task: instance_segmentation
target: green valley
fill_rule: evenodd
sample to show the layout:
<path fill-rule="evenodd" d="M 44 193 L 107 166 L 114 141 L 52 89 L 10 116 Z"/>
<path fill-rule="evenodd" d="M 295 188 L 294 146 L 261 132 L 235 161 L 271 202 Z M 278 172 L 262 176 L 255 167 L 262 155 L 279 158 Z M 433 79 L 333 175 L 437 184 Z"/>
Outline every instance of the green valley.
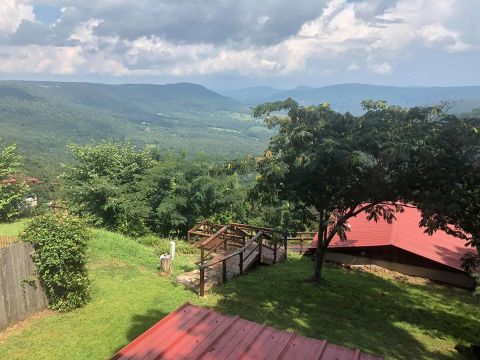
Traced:
<path fill-rule="evenodd" d="M 5 143 L 16 143 L 19 151 L 23 156 L 29 173 L 39 176 L 58 170 L 58 163 L 68 160 L 69 152 L 65 145 L 72 143 L 84 144 L 94 140 L 114 138 L 127 140 L 138 146 L 151 144 L 167 149 L 214 154 L 221 158 L 231 158 L 248 153 L 261 153 L 272 133 L 261 122 L 251 118 L 249 108 L 240 102 L 220 95 L 199 85 L 184 83 L 165 85 L 114 85 L 83 83 L 4 81 L 0 83 L 0 139 Z"/>

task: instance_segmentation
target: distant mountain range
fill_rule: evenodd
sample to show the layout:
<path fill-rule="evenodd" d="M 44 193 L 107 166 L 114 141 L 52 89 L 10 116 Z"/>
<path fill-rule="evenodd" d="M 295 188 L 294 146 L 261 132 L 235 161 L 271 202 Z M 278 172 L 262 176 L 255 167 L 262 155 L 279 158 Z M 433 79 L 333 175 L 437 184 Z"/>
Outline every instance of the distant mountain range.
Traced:
<path fill-rule="evenodd" d="M 58 163 L 68 158 L 69 151 L 65 146 L 70 143 L 86 143 L 93 139 L 97 140 L 110 138 L 127 139 L 137 145 L 153 144 L 168 149 L 182 149 L 191 152 L 201 151 L 227 158 L 236 157 L 246 153 L 260 153 L 265 147 L 272 132 L 265 128 L 260 120 L 251 119 L 249 107 L 240 101 L 220 95 L 200 85 L 185 83 L 162 85 L 112 85 L 85 83 L 17 81 L 0 81 L 0 137 L 2 144 L 15 142 L 26 161 L 28 170 L 41 174 L 48 167 L 59 167 Z"/>
<path fill-rule="evenodd" d="M 388 103 L 407 107 L 436 105 L 443 101 L 452 101 L 454 105 L 451 111 L 458 112 L 469 112 L 473 109 L 480 108 L 480 86 L 440 87 L 403 87 L 357 84 L 338 84 L 318 88 L 303 86 L 288 90 L 277 89 L 270 87 L 255 87 L 236 90 L 217 91 L 222 94 L 238 100 L 250 106 L 273 101 L 282 100 L 291 97 L 303 105 L 313 105 L 328 102 L 336 111 L 358 114 L 362 112 L 361 101 L 367 99 L 388 101 Z"/>
<path fill-rule="evenodd" d="M 0 81 L 0 139 L 2 144 L 15 142 L 27 165 L 27 170 L 33 175 L 58 172 L 59 163 L 68 159 L 69 150 L 65 146 L 70 143 L 86 143 L 90 141 L 112 138 L 127 139 L 136 145 L 143 146 L 148 144 L 157 145 L 163 148 L 196 152 L 201 151 L 224 158 L 233 158 L 249 153 L 261 153 L 266 146 L 273 131 L 266 128 L 260 119 L 252 119 L 250 107 L 268 101 L 282 100 L 291 97 L 303 104 L 320 104 L 328 101 L 336 111 L 361 113 L 361 101 L 365 99 L 385 100 L 390 103 L 403 106 L 434 105 L 443 100 L 457 101 L 453 111 L 467 112 L 480 107 L 480 87 L 401 87 L 354 84 L 335 85 L 318 88 L 302 86 L 290 90 L 278 89 L 267 86 L 228 91 L 214 92 L 200 85 L 188 83 L 161 85 L 113 85 L 85 83 L 20 81 Z"/>

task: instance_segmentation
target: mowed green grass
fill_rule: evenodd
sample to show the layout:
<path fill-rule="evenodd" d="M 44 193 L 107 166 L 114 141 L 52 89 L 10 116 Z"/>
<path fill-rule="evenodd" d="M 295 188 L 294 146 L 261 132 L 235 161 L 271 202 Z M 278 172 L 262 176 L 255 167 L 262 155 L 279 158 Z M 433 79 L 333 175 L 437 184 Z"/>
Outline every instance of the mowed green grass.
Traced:
<path fill-rule="evenodd" d="M 87 306 L 67 314 L 54 314 L 33 320 L 13 331 L 0 344 L 0 359 L 107 359 L 120 348 L 186 301 L 203 306 L 212 307 L 224 313 L 239 315 L 244 318 L 308 336 L 327 339 L 331 342 L 361 349 L 389 359 L 450 359 L 461 358 L 454 348 L 458 342 L 471 342 L 480 339 L 480 303 L 466 291 L 440 286 L 408 284 L 370 274 L 327 267 L 325 271 L 325 282 L 321 285 L 313 285 L 305 280 L 312 272 L 311 260 L 291 255 L 287 261 L 271 267 L 261 267 L 246 276 L 234 279 L 202 299 L 192 292 L 159 275 L 157 269 L 158 260 L 152 249 L 139 244 L 132 239 L 110 232 L 97 230 L 90 246 L 90 273 L 93 283 L 93 299 Z M 178 255 L 175 262 L 175 273 L 191 269 L 196 259 L 195 255 Z"/>
<path fill-rule="evenodd" d="M 18 222 L 10 223 L 0 223 L 0 235 L 17 236 L 18 236 L 21 231 L 27 222 L 27 220 L 23 220 Z"/>

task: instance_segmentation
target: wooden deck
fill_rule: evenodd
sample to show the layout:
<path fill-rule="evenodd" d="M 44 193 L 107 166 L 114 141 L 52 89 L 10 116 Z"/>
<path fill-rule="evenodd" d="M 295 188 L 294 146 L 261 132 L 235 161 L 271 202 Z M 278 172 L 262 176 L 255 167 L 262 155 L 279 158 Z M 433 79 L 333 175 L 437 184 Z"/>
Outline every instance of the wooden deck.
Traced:
<path fill-rule="evenodd" d="M 210 267 L 205 270 L 205 285 L 204 290 L 207 291 L 223 282 L 223 267 L 221 259 L 226 255 L 220 253 L 211 260 L 220 262 Z M 262 261 L 258 263 L 258 250 L 254 249 L 252 254 L 244 263 L 243 271 L 247 272 L 259 264 L 272 265 L 273 263 L 273 251 L 269 249 L 264 249 L 264 253 L 262 257 Z M 176 278 L 175 282 L 181 284 L 194 291 L 199 293 L 200 277 L 200 268 L 192 271 L 184 273 Z M 231 257 L 226 260 L 226 278 L 229 280 L 240 275 L 240 263 L 238 257 Z M 280 249 L 277 254 L 278 258 L 277 262 L 284 260 L 286 255 L 284 249 Z"/>
<path fill-rule="evenodd" d="M 197 245 L 201 250 L 201 256 L 198 269 L 183 274 L 176 278 L 176 283 L 182 284 L 203 296 L 206 291 L 219 284 L 227 281 L 236 276 L 242 275 L 260 264 L 272 265 L 286 258 L 286 239 L 281 239 L 278 230 L 235 223 L 227 225 L 220 225 L 202 221 L 189 231 L 189 241 L 197 241 Z"/>

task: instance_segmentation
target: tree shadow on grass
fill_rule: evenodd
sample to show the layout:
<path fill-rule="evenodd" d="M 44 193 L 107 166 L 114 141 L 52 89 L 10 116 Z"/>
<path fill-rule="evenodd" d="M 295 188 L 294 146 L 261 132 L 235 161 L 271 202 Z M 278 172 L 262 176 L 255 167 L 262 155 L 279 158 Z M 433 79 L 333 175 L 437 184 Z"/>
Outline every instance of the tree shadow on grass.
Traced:
<path fill-rule="evenodd" d="M 169 314 L 164 311 L 157 309 L 151 309 L 143 314 L 139 314 L 132 316 L 131 321 L 131 325 L 127 331 L 126 336 L 129 342 L 131 342 L 166 316 Z M 127 344 L 123 344 L 116 349 L 115 352 L 116 353 Z"/>
<path fill-rule="evenodd" d="M 326 268 L 325 281 L 318 285 L 305 281 L 311 274 L 312 268 L 309 260 L 292 256 L 284 263 L 269 267 L 261 267 L 245 276 L 235 278 L 215 290 L 219 299 L 214 308 L 221 313 L 236 315 L 255 322 L 290 331 L 296 331 L 303 335 L 327 340 L 332 343 L 354 348 L 390 359 L 434 359 L 443 360 L 462 357 L 452 351 L 452 341 L 475 342 L 480 336 L 480 318 L 467 312 L 473 308 L 461 304 L 475 301 L 465 291 L 464 295 L 445 289 L 396 282 L 368 273 L 347 271 L 342 269 Z M 134 316 L 126 337 L 131 341 L 168 314 L 157 309 L 153 309 L 143 314 Z"/>
<path fill-rule="evenodd" d="M 324 282 L 318 286 L 304 280 L 311 275 L 312 267 L 308 260 L 296 257 L 274 267 L 263 267 L 243 277 L 233 280 L 216 290 L 221 299 L 214 308 L 220 312 L 238 315 L 247 319 L 279 328 L 298 332 L 305 336 L 326 339 L 330 342 L 360 349 L 374 354 L 392 359 L 450 359 L 454 356 L 460 355 L 452 353 L 450 349 L 441 349 L 445 344 L 445 339 L 472 342 L 477 341 L 480 336 L 480 319 L 454 308 L 448 308 L 449 297 L 447 292 L 430 289 L 426 286 L 397 283 L 372 274 L 346 271 L 342 269 L 327 268 Z"/>

